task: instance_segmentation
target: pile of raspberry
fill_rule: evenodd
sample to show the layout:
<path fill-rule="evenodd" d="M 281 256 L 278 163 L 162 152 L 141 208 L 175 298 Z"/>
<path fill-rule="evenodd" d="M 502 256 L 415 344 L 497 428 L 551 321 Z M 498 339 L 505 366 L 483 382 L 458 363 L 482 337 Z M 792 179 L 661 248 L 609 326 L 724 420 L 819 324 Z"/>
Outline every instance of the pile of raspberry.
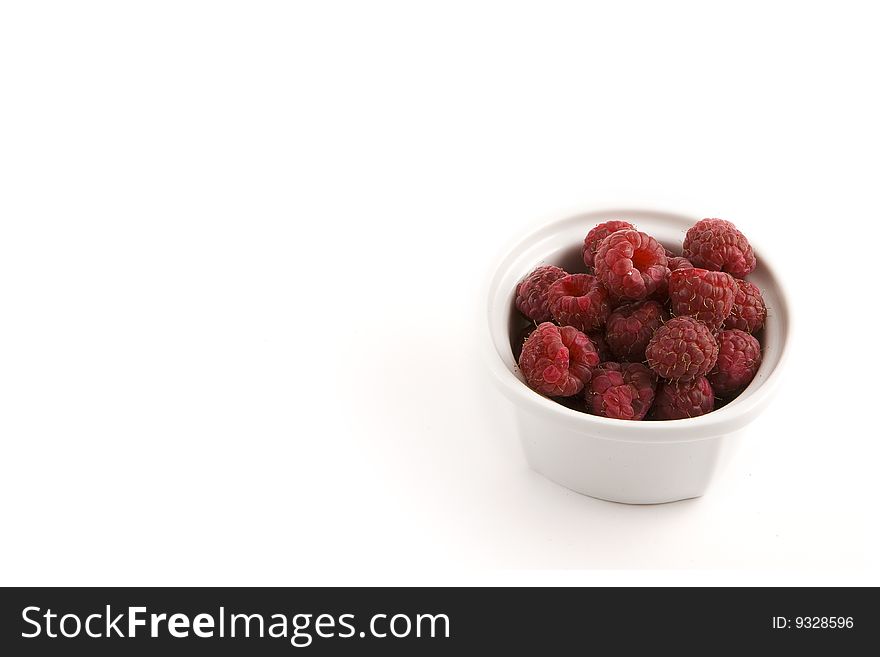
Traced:
<path fill-rule="evenodd" d="M 747 239 L 730 221 L 704 218 L 687 231 L 680 257 L 625 220 L 612 220 L 599 224 L 586 234 L 582 252 L 586 273 L 571 273 L 552 265 L 539 266 L 517 285 L 515 306 L 530 322 L 518 359 L 520 369 L 529 387 L 570 407 L 604 417 L 629 420 L 674 420 L 706 414 L 740 394 L 754 378 L 761 363 L 761 344 L 757 338 L 768 314 L 759 288 L 744 278 L 756 268 L 756 257 Z"/>

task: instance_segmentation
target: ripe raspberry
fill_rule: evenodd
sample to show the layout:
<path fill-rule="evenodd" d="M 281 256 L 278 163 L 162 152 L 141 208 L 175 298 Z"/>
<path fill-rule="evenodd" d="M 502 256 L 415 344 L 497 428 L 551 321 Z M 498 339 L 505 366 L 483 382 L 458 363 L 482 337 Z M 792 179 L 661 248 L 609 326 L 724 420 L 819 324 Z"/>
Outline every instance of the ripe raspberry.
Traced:
<path fill-rule="evenodd" d="M 757 339 L 748 333 L 738 329 L 729 329 L 721 332 L 718 339 L 719 345 L 719 353 L 716 365 L 707 377 L 717 395 L 723 397 L 729 396 L 745 388 L 753 379 L 761 363 L 761 346 Z"/>
<path fill-rule="evenodd" d="M 668 287 L 669 279 L 668 274 L 664 280 L 655 292 L 647 298 L 657 301 L 664 305 L 669 299 Z M 676 269 L 689 268 L 693 268 L 693 266 L 686 258 L 674 256 L 670 256 L 669 250 L 667 248 L 668 265 L 670 272 Z"/>
<path fill-rule="evenodd" d="M 767 310 L 759 288 L 750 282 L 742 280 L 737 280 L 737 288 L 731 313 L 725 321 L 723 327 L 727 329 L 739 329 L 748 333 L 753 333 L 763 326 L 766 316 Z"/>
<path fill-rule="evenodd" d="M 631 363 L 621 364 L 607 361 L 593 370 L 592 379 L 585 391 L 588 406 L 594 414 L 606 417 L 627 420 L 640 420 L 644 418 L 653 403 L 657 378 L 652 371 L 640 363 Z"/>
<path fill-rule="evenodd" d="M 725 271 L 737 278 L 743 278 L 756 268 L 756 259 L 751 246 L 746 238 L 731 222 L 720 219 L 702 219 L 689 229 L 683 243 L 683 255 L 696 266 L 715 271 Z"/>
<path fill-rule="evenodd" d="M 669 294 L 672 312 L 677 316 L 692 316 L 706 324 L 713 331 L 719 330 L 732 309 L 737 288 L 735 279 L 727 273 L 696 268 L 686 269 L 672 271 L 669 280 Z"/>
<path fill-rule="evenodd" d="M 626 305 L 617 309 L 609 316 L 606 327 L 606 338 L 609 346 L 616 359 L 633 362 L 645 361 L 645 348 L 654 333 L 668 317 L 661 304 L 653 300 L 647 300 Z"/>
<path fill-rule="evenodd" d="M 561 325 L 573 326 L 581 331 L 593 331 L 603 327 L 611 310 L 608 292 L 593 275 L 586 274 L 571 274 L 557 280 L 551 285 L 547 293 L 548 304 L 551 316 Z"/>
<path fill-rule="evenodd" d="M 548 306 L 547 292 L 552 284 L 557 280 L 567 275 L 567 272 L 556 266 L 548 265 L 537 268 L 517 285 L 515 304 L 518 310 L 527 317 L 536 322 L 548 322 L 551 318 Z"/>
<path fill-rule="evenodd" d="M 560 328 L 549 322 L 544 322 L 537 327 L 525 341 L 519 360 L 519 366 L 529 386 L 540 393 L 549 396 L 569 396 L 578 394 L 591 379 L 591 368 L 598 364 L 599 360 L 595 347 L 587 336 L 573 327 L 566 326 Z"/>
<path fill-rule="evenodd" d="M 679 256 L 668 258 L 668 266 L 670 271 L 674 271 L 678 269 L 690 269 L 694 267 L 692 263 L 686 258 Z"/>
<path fill-rule="evenodd" d="M 584 241 L 583 250 L 583 259 L 585 264 L 589 267 L 593 267 L 595 254 L 602 241 L 609 235 L 615 232 L 628 229 L 633 230 L 635 226 L 626 221 L 618 220 L 612 220 L 600 224 L 589 231 Z"/>
<path fill-rule="evenodd" d="M 604 239 L 596 252 L 594 263 L 597 276 L 613 295 L 630 300 L 642 300 L 657 290 L 662 284 L 668 274 L 667 259 L 664 248 L 653 238 L 645 233 L 634 230 L 623 230 L 612 234 Z"/>
<path fill-rule="evenodd" d="M 660 420 L 672 420 L 696 417 L 711 412 L 714 408 L 714 392 L 706 377 L 701 376 L 693 380 L 673 382 L 664 381 L 658 387 L 652 413 L 654 418 Z"/>
<path fill-rule="evenodd" d="M 715 364 L 718 354 L 718 345 L 710 330 L 701 322 L 691 317 L 685 316 L 671 319 L 658 329 L 650 340 L 646 349 L 646 357 L 648 364 L 660 377 L 668 379 L 693 379 L 707 374 Z"/>
<path fill-rule="evenodd" d="M 596 348 L 599 358 L 600 363 L 614 360 L 614 356 L 609 346 L 605 337 L 604 331 L 598 330 L 587 334 Z"/>

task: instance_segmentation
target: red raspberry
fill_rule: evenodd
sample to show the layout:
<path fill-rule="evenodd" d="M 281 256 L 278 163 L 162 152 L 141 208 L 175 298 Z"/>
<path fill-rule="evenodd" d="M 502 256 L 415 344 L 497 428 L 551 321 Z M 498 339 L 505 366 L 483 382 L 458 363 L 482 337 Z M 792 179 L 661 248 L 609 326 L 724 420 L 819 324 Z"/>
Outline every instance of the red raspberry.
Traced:
<path fill-rule="evenodd" d="M 633 230 L 635 226 L 626 221 L 618 220 L 612 220 L 600 224 L 589 231 L 584 241 L 583 250 L 583 259 L 585 264 L 589 267 L 594 266 L 594 256 L 601 242 L 609 235 L 615 232 L 628 229 Z"/>
<path fill-rule="evenodd" d="M 696 266 L 715 271 L 725 271 L 737 278 L 743 278 L 756 268 L 756 259 L 751 246 L 746 238 L 730 221 L 706 218 L 701 220 L 687 231 L 683 244 L 683 255 Z"/>
<path fill-rule="evenodd" d="M 593 331 L 603 327 L 611 310 L 608 292 L 593 275 L 586 274 L 571 274 L 557 280 L 550 287 L 547 293 L 548 304 L 551 316 L 561 325 L 573 326 L 581 331 Z"/>
<path fill-rule="evenodd" d="M 515 304 L 518 310 L 527 317 L 536 322 L 548 322 L 551 318 L 548 306 L 547 293 L 553 283 L 563 277 L 567 276 L 567 272 L 556 266 L 539 266 L 517 285 Z"/>
<path fill-rule="evenodd" d="M 669 280 L 669 294 L 672 312 L 677 316 L 692 316 L 706 324 L 713 331 L 719 330 L 732 309 L 737 288 L 735 279 L 727 273 L 696 268 L 686 269 L 672 271 Z"/>
<path fill-rule="evenodd" d="M 586 390 L 587 402 L 593 413 L 605 417 L 628 420 L 642 420 L 652 405 L 657 380 L 653 372 L 640 363 L 621 364 L 607 361 L 593 370 L 592 379 Z"/>
<path fill-rule="evenodd" d="M 539 325 L 525 341 L 519 360 L 519 366 L 529 386 L 540 393 L 549 396 L 569 396 L 578 394 L 591 379 L 591 369 L 597 365 L 599 360 L 595 347 L 587 336 L 573 327 L 558 327 L 548 321 Z"/>
<path fill-rule="evenodd" d="M 753 379 L 761 363 L 761 346 L 757 339 L 745 332 L 738 329 L 729 329 L 721 332 L 718 339 L 719 345 L 719 353 L 716 365 L 709 374 L 708 378 L 715 392 L 722 397 L 730 396 L 744 389 Z"/>
<path fill-rule="evenodd" d="M 689 268 L 693 268 L 693 266 L 686 258 L 674 256 L 670 256 L 669 250 L 667 248 L 668 265 L 670 272 L 676 269 Z M 669 276 L 667 275 L 663 282 L 658 288 L 649 298 L 664 304 L 669 300 L 668 288 Z"/>
<path fill-rule="evenodd" d="M 608 344 L 603 331 L 599 330 L 587 334 L 596 348 L 599 358 L 599 362 L 613 361 L 615 358 Z"/>
<path fill-rule="evenodd" d="M 645 349 L 653 334 L 668 317 L 661 304 L 652 299 L 623 306 L 612 312 L 607 321 L 606 330 L 606 338 L 609 346 L 616 359 L 625 361 L 638 362 L 645 360 Z"/>
<path fill-rule="evenodd" d="M 714 392 L 707 378 L 702 376 L 690 381 L 669 382 L 664 381 L 658 387 L 653 408 L 653 418 L 660 420 L 672 420 L 696 417 L 711 412 L 714 408 Z"/>
<path fill-rule="evenodd" d="M 763 326 L 766 316 L 767 310 L 759 288 L 750 282 L 742 280 L 737 280 L 737 288 L 731 313 L 725 321 L 723 327 L 727 329 L 739 329 L 748 333 L 753 333 Z"/>
<path fill-rule="evenodd" d="M 668 379 L 693 379 L 707 374 L 715 364 L 718 354 L 718 345 L 710 330 L 701 322 L 691 317 L 685 316 L 671 319 L 658 329 L 650 340 L 646 349 L 646 357 L 648 364 L 660 377 Z"/>
<path fill-rule="evenodd" d="M 612 234 L 604 239 L 596 252 L 594 263 L 597 276 L 613 295 L 630 300 L 642 300 L 657 290 L 661 286 L 669 272 L 664 247 L 653 238 L 645 233 L 634 230 L 623 230 Z"/>
<path fill-rule="evenodd" d="M 694 267 L 692 263 L 686 258 L 678 256 L 668 258 L 668 266 L 670 271 L 674 271 L 678 269 L 689 269 Z"/>

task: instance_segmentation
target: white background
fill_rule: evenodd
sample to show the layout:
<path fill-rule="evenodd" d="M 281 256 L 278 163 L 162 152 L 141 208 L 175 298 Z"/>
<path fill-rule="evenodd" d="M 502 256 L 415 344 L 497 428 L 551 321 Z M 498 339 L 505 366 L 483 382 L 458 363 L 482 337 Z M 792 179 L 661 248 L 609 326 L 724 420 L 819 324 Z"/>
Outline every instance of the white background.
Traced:
<path fill-rule="evenodd" d="M 870 3 L 550 3 L 25 2 L 4 4 L 0 16 L 0 572 L 2 584 L 701 583 L 876 583 L 877 341 L 878 40 Z M 736 461 L 703 499 L 655 507 L 622 506 L 578 496 L 527 470 L 505 401 L 496 396 L 481 363 L 481 288 L 497 250 L 531 225 L 605 203 L 637 205 L 726 217 L 773 254 L 787 282 L 797 330 L 784 385 L 772 406 L 750 428 Z"/>

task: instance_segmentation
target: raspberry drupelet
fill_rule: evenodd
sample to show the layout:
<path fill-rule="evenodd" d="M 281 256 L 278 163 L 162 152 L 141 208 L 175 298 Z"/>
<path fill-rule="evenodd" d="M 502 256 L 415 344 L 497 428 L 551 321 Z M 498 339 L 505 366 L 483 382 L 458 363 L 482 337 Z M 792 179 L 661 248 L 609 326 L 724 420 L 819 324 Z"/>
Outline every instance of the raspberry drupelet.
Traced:
<path fill-rule="evenodd" d="M 668 259 L 668 266 L 670 271 L 674 271 L 678 269 L 689 269 L 695 266 L 686 258 L 679 256 L 675 256 Z"/>

